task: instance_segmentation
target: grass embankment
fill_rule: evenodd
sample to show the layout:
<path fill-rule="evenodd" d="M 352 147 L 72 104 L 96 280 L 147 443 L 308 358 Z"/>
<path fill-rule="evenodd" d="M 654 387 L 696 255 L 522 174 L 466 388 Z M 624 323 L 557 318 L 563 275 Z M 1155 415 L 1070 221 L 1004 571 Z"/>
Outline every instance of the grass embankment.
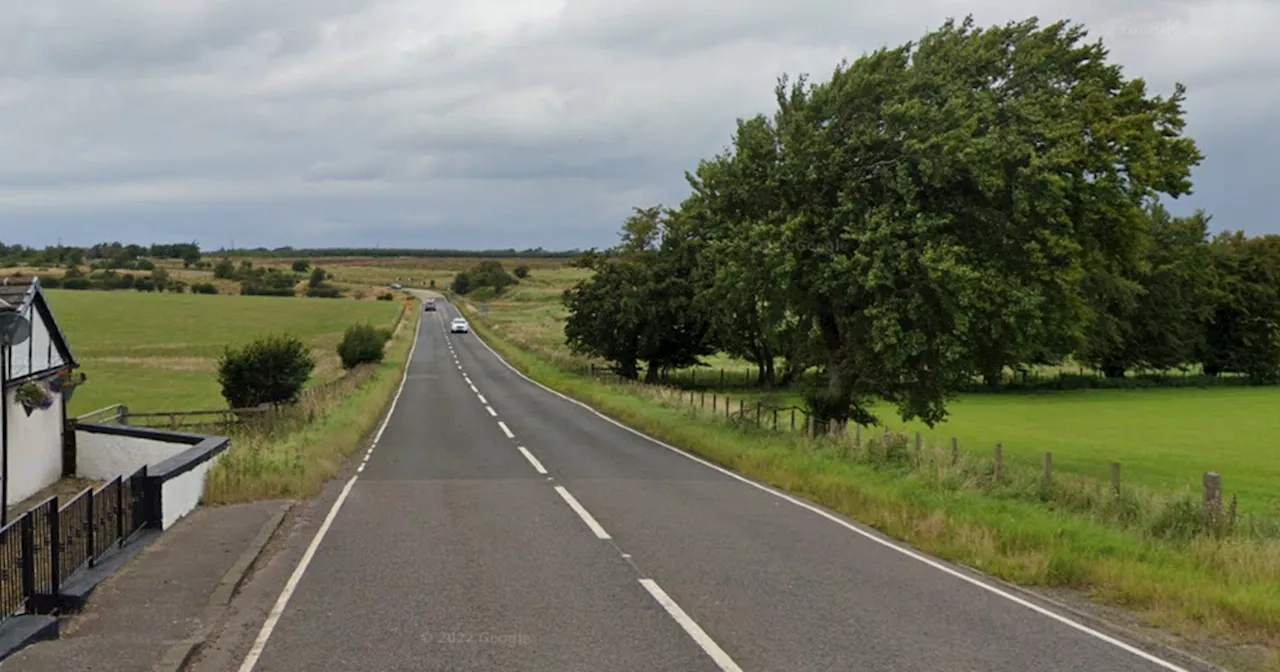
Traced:
<path fill-rule="evenodd" d="M 422 313 L 420 306 L 414 302 L 386 349 L 386 356 L 380 364 L 371 365 L 368 376 L 349 385 L 331 385 L 325 394 L 306 401 L 265 431 L 261 429 L 233 434 L 231 447 L 209 474 L 204 501 L 208 504 L 224 504 L 274 498 L 306 498 L 316 495 L 325 483 L 339 474 L 343 464 L 380 422 L 399 385 Z"/>
<path fill-rule="evenodd" d="M 948 449 L 926 451 L 918 464 L 902 441 L 893 451 L 761 430 L 695 413 L 687 402 L 678 402 L 672 392 L 612 384 L 567 371 L 508 340 L 461 301 L 475 331 L 514 365 L 538 381 L 581 400 L 630 425 L 743 474 L 815 501 L 943 558 L 959 562 L 1022 585 L 1069 588 L 1083 591 L 1099 602 L 1130 608 L 1146 621 L 1192 639 L 1215 637 L 1234 644 L 1260 643 L 1269 649 L 1269 660 L 1248 659 L 1248 667 L 1280 668 L 1280 543 L 1264 522 L 1253 534 L 1220 540 L 1193 534 L 1200 518 L 1194 500 L 1127 487 L 1117 497 L 1101 482 L 1062 475 L 1048 490 L 1039 486 L 1036 470 L 1010 463 L 1000 484 L 994 482 L 987 462 L 964 457 L 953 466 Z"/>
<path fill-rule="evenodd" d="M 399 301 L 357 301 L 353 300 L 100 291 L 45 290 L 52 307 L 76 357 L 88 377 L 70 403 L 70 414 L 80 414 L 121 402 L 135 412 L 215 409 L 227 407 L 216 379 L 216 361 L 226 345 L 239 346 L 267 333 L 290 332 L 309 344 L 318 363 L 310 385 L 320 385 L 341 376 L 341 363 L 335 351 L 345 329 L 355 322 L 368 321 L 376 325 L 392 326 L 403 303 Z"/>

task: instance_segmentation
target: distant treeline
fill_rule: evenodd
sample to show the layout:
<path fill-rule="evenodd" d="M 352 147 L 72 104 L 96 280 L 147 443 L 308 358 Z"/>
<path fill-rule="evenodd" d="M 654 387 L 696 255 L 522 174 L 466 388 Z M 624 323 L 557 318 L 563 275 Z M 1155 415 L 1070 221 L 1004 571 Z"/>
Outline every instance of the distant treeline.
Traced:
<path fill-rule="evenodd" d="M 309 258 L 359 257 L 382 258 L 395 258 L 399 257 L 418 258 L 573 258 L 581 254 L 580 250 L 558 251 L 550 251 L 539 248 L 520 250 L 512 248 L 501 250 L 423 249 L 395 248 L 303 248 L 282 247 L 278 248 L 221 249 L 207 254 L 221 256 L 273 258 L 278 257 Z"/>
<path fill-rule="evenodd" d="M 156 243 L 145 245 L 105 242 L 86 247 L 58 245 L 41 248 L 18 245 L 6 245 L 0 240 L 0 267 L 25 266 L 49 267 L 54 266 L 79 266 L 87 264 L 96 269 L 149 270 L 138 266 L 137 261 L 145 259 L 180 259 L 188 267 L 195 266 L 206 256 L 265 258 L 327 258 L 350 257 L 391 258 L 532 258 L 569 259 L 581 255 L 579 250 L 549 251 L 542 248 L 493 250 L 359 248 L 295 248 L 291 247 L 239 249 L 219 249 L 215 251 L 202 251 L 198 243 Z"/>

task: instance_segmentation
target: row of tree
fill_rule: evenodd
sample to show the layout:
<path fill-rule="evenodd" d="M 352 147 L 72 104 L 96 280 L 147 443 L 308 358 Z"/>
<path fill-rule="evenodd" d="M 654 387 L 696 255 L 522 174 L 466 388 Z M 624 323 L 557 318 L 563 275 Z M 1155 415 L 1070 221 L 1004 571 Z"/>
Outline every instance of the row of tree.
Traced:
<path fill-rule="evenodd" d="M 103 242 L 87 247 L 80 247 L 59 245 L 40 248 L 18 245 L 6 245 L 0 241 L 0 264 L 8 266 L 22 265 L 43 267 L 60 266 L 74 267 L 88 264 L 93 269 L 118 270 L 151 270 L 151 268 L 138 263 L 154 259 L 181 259 L 186 267 L 196 265 L 203 256 L 197 243 L 154 243 L 148 246 L 115 242 Z"/>
<path fill-rule="evenodd" d="M 577 352 L 611 360 L 622 375 L 637 377 L 643 363 L 651 380 L 719 351 L 758 363 L 763 381 L 785 383 L 816 367 L 819 381 L 804 396 L 819 420 L 877 422 L 870 409 L 877 399 L 894 402 L 903 416 L 934 424 L 946 417 L 946 401 L 981 378 L 997 382 L 1005 369 L 1076 361 L 1120 377 L 1130 370 L 1201 366 L 1207 374 L 1240 372 L 1265 382 L 1280 380 L 1280 236 L 1210 235 L 1205 213 L 1174 218 L 1159 200 L 1191 193 L 1190 173 L 1203 157 L 1184 129 L 1182 85 L 1170 97 L 1150 96 L 1142 79 L 1128 80 L 1080 26 L 1063 23 L 1041 26 L 1035 18 L 985 29 L 951 21 L 917 41 L 842 63 L 825 83 L 779 81 L 776 113 L 738 121 L 731 146 L 685 175 L 693 191 L 678 208 L 640 208 L 624 223 L 619 245 L 580 258 L 593 275 L 565 292 L 567 343 Z"/>

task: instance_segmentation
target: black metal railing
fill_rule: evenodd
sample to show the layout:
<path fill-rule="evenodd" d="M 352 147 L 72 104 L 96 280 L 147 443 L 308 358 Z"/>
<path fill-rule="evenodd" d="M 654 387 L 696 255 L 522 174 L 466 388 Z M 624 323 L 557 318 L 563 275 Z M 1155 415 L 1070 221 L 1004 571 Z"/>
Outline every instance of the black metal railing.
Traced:
<path fill-rule="evenodd" d="M 57 497 L 51 497 L 22 514 L 0 530 L 0 622 L 20 613 L 45 611 L 56 604 L 59 591 L 84 568 L 93 565 L 114 549 L 124 545 L 153 519 L 146 488 L 147 471 L 144 467 L 128 477 L 121 476 L 96 489 L 86 488 L 61 507 Z"/>

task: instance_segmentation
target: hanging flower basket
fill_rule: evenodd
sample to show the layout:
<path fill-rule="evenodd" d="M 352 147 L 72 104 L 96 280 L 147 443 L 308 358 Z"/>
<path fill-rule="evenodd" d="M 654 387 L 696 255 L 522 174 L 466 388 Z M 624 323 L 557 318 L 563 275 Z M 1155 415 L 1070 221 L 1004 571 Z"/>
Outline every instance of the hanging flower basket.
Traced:
<path fill-rule="evenodd" d="M 37 409 L 48 409 L 52 404 L 52 398 L 43 387 L 34 382 L 29 381 L 19 386 L 15 392 L 15 397 L 22 405 L 27 415 L 30 416 L 33 411 Z"/>
<path fill-rule="evenodd" d="M 64 369 L 48 381 L 48 388 L 50 392 L 61 394 L 69 401 L 77 387 L 85 382 L 87 376 L 82 372 Z"/>

